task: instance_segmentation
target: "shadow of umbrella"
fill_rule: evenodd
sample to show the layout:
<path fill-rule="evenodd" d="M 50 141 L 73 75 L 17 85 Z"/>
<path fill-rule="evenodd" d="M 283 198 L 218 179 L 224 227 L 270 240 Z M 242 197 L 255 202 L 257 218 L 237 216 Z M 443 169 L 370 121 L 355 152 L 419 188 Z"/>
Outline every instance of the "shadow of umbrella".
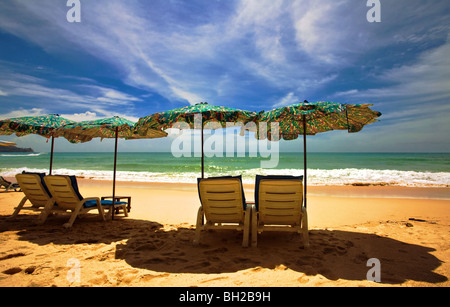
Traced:
<path fill-rule="evenodd" d="M 366 281 L 368 269 L 367 262 L 369 258 L 378 258 L 381 263 L 381 285 L 398 285 L 408 281 L 422 283 L 437 284 L 447 282 L 449 277 L 435 272 L 444 262 L 432 254 L 436 249 L 418 244 L 414 244 L 375 234 L 340 230 L 310 230 L 310 249 L 303 249 L 301 236 L 294 234 L 264 233 L 260 238 L 258 248 L 243 249 L 240 245 L 242 238 L 240 234 L 234 231 L 218 231 L 211 233 L 205 233 L 199 246 L 194 246 L 192 242 L 195 232 L 194 228 L 181 228 L 170 230 L 155 221 L 125 219 L 118 223 L 106 223 L 98 221 L 95 216 L 83 218 L 68 232 L 60 227 L 61 223 L 56 218 L 45 225 L 35 226 L 33 215 L 24 215 L 14 221 L 8 220 L 6 216 L 0 216 L 0 237 L 10 237 L 13 233 L 17 240 L 39 245 L 40 249 L 14 250 L 2 254 L 0 260 L 14 259 L 14 266 L 25 268 L 30 265 L 36 266 L 37 269 L 48 266 L 48 258 L 54 253 L 58 255 L 66 253 L 68 258 L 75 257 L 88 257 L 102 261 L 112 261 L 123 260 L 133 268 L 169 273 L 211 274 L 234 273 L 243 270 L 250 270 L 245 274 L 255 274 L 255 279 L 264 276 L 264 270 L 292 270 L 301 274 L 297 284 L 301 285 L 319 274 L 330 280 Z M 260 280 L 260 284 L 273 285 L 271 280 Z M 54 276 L 54 272 L 50 271 L 48 276 L 51 280 Z M 140 276 L 134 273 L 133 278 L 139 280 Z M 122 270 L 131 270 L 127 266 Z"/>
<path fill-rule="evenodd" d="M 173 231 L 155 230 L 144 236 L 133 236 L 124 244 L 116 245 L 116 259 L 123 259 L 131 266 L 159 272 L 178 273 L 211 274 L 230 273 L 248 269 L 257 272 L 263 269 L 290 269 L 310 277 L 320 274 L 331 280 L 367 281 L 367 261 L 371 258 L 378 258 L 381 262 L 381 282 L 385 284 L 400 284 L 410 280 L 420 282 L 437 283 L 446 282 L 448 278 L 433 271 L 443 263 L 433 255 L 433 248 L 412 244 L 373 234 L 333 230 L 310 230 L 310 249 L 303 249 L 301 237 L 294 234 L 280 236 L 276 233 L 265 233 L 257 249 L 246 249 L 244 254 L 240 244 L 242 238 L 238 233 L 230 231 L 215 232 L 204 236 L 202 243 L 199 247 L 193 247 L 192 242 L 194 229 L 180 228 Z"/>

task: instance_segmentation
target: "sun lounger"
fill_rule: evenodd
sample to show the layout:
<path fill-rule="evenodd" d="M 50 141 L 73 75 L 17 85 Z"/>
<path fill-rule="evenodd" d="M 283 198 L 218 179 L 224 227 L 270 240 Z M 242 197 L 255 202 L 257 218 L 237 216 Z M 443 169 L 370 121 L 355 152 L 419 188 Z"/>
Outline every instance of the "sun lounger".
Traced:
<path fill-rule="evenodd" d="M 110 208 L 108 215 L 112 213 L 112 201 L 106 200 L 101 201 L 99 197 L 83 198 L 79 192 L 75 176 L 57 176 L 53 175 L 44 177 L 44 180 L 54 200 L 57 205 L 50 207 L 46 207 L 42 214 L 42 219 L 44 223 L 48 215 L 52 212 L 71 211 L 72 213 L 68 223 L 64 224 L 64 227 L 70 228 L 73 224 L 78 215 L 86 213 L 92 210 L 97 209 L 101 218 L 105 221 L 104 208 Z M 122 208 L 126 216 L 128 216 L 125 202 L 115 202 L 115 208 Z"/>
<path fill-rule="evenodd" d="M 255 205 L 252 209 L 252 228 L 251 243 L 253 247 L 257 247 L 257 239 L 258 233 L 265 231 L 288 231 L 302 233 L 305 248 L 309 246 L 307 215 L 306 208 L 302 206 L 303 196 L 302 176 L 298 177 L 290 176 L 261 176 L 257 175 L 255 187 Z"/>
<path fill-rule="evenodd" d="M 9 190 L 13 190 L 17 192 L 20 191 L 21 188 L 19 183 L 12 183 L 6 180 L 4 177 L 0 176 L 0 188 L 2 187 L 6 190 L 3 192 L 8 192 Z"/>
<path fill-rule="evenodd" d="M 17 174 L 15 177 L 21 187 L 22 191 L 25 195 L 19 204 L 15 209 L 14 213 L 12 214 L 11 218 L 15 218 L 21 210 L 30 210 L 39 212 L 44 210 L 45 206 L 53 206 L 53 200 L 47 189 L 43 180 L 44 174 L 30 173 L 28 174 Z M 31 204 L 31 206 L 24 206 L 28 200 Z"/>
<path fill-rule="evenodd" d="M 248 245 L 250 226 L 250 218 L 251 210 L 250 206 L 246 206 L 245 197 L 242 186 L 242 182 L 240 178 L 234 177 L 224 177 L 220 178 L 198 179 L 198 188 L 201 205 L 198 211 L 195 237 L 194 244 L 199 244 L 201 231 L 211 229 L 234 229 L 243 231 L 243 237 L 242 246 L 247 247 Z"/>

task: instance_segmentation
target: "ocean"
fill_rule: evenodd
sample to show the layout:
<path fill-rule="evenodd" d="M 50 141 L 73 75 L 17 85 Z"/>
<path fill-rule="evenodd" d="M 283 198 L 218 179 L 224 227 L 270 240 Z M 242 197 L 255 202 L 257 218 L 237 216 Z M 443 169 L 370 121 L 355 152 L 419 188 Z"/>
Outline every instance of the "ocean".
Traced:
<path fill-rule="evenodd" d="M 450 153 L 308 153 L 308 185 L 383 185 L 429 187 L 450 187 Z M 195 183 L 197 178 L 201 176 L 201 159 L 197 157 L 175 157 L 170 153 L 140 153 L 119 152 L 117 164 L 117 180 L 126 181 L 157 182 L 170 182 Z M 228 175 L 242 175 L 244 183 L 254 183 L 255 174 L 280 174 L 303 175 L 303 153 L 279 153 L 276 166 L 272 168 L 265 168 L 263 163 L 269 161 L 269 157 L 249 157 L 247 152 L 246 156 L 220 157 L 214 156 L 205 158 L 205 177 Z M 53 174 L 62 174 L 75 175 L 96 180 L 112 180 L 114 153 L 97 153 L 93 152 L 73 153 L 60 153 L 56 152 L 53 161 Z M 35 171 L 48 173 L 50 154 L 46 153 L 0 153 L 0 175 L 5 176 L 12 176 L 23 171 Z"/>

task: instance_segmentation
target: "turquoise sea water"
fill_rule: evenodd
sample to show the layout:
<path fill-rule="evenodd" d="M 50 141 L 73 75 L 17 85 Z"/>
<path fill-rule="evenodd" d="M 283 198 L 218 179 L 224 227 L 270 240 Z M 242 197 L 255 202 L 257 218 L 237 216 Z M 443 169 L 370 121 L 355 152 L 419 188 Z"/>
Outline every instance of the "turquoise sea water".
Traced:
<path fill-rule="evenodd" d="M 310 185 L 380 184 L 385 185 L 420 186 L 435 186 L 446 187 L 450 186 L 450 154 L 445 153 L 308 153 L 308 181 Z M 175 157 L 170 153 L 135 153 L 119 152 L 117 164 L 117 180 L 127 180 L 157 182 L 196 182 L 196 178 L 201 176 L 201 159 L 197 157 Z M 279 153 L 278 157 L 273 155 L 269 157 L 249 157 L 247 152 L 246 156 L 239 157 L 235 154 L 231 157 L 205 157 L 205 176 L 235 175 L 242 174 L 245 182 L 252 183 L 256 174 L 288 174 L 303 175 L 303 153 Z M 96 179 L 112 179 L 114 153 L 54 153 L 53 174 L 71 174 Z M 13 176 L 17 173 L 26 170 L 48 172 L 50 157 L 49 153 L 0 153 L 0 173 L 4 176 Z M 269 161 L 276 162 L 274 167 L 266 168 L 260 163 Z"/>

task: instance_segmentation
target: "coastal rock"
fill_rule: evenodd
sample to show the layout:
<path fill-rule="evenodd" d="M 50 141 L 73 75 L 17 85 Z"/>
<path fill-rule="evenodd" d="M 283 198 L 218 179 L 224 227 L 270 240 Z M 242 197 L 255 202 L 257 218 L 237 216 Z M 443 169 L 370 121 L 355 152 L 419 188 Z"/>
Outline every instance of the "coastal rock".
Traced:
<path fill-rule="evenodd" d="M 35 151 L 31 148 L 22 148 L 14 146 L 0 146 L 0 152 L 33 152 Z"/>

